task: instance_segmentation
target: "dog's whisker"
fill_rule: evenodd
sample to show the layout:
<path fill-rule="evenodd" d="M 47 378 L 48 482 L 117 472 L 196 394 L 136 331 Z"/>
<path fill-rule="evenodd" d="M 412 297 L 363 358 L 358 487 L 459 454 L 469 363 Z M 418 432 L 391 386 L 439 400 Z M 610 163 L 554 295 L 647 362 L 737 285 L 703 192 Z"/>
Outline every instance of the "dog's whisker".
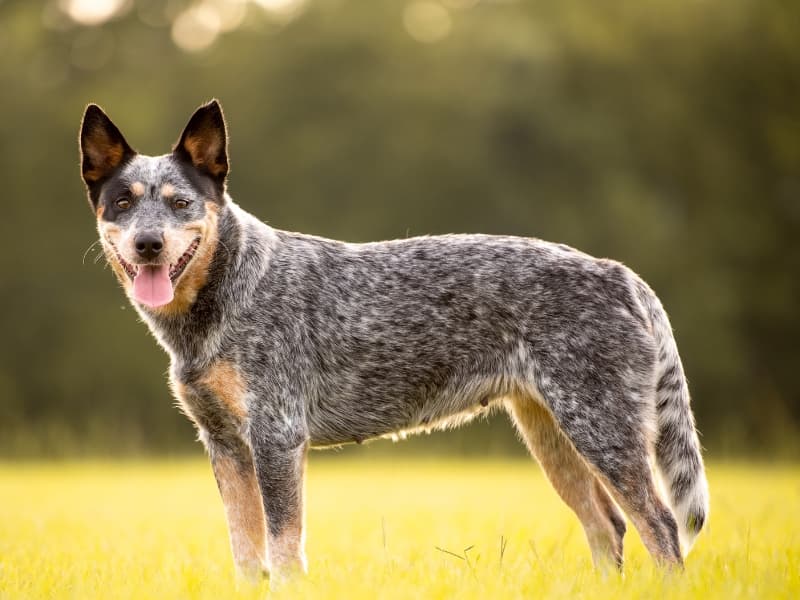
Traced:
<path fill-rule="evenodd" d="M 85 261 L 87 254 L 91 251 L 93 247 L 100 243 L 100 240 L 96 240 L 91 244 L 89 246 L 83 254 L 82 259 L 82 265 L 85 265 Z"/>

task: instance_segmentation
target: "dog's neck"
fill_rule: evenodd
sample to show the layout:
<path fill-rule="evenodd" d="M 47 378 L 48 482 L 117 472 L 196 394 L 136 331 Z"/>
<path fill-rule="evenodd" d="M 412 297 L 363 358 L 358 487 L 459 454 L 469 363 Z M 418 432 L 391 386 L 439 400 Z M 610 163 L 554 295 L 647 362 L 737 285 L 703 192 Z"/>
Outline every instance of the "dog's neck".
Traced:
<path fill-rule="evenodd" d="M 275 242 L 275 231 L 240 208 L 227 196 L 219 212 L 216 246 L 208 266 L 204 285 L 198 289 L 194 302 L 184 311 L 153 310 L 137 305 L 137 309 L 159 342 L 170 355 L 174 363 L 185 365 L 195 364 L 200 366 L 211 360 L 218 354 L 225 334 L 249 305 L 258 283 L 268 269 Z"/>

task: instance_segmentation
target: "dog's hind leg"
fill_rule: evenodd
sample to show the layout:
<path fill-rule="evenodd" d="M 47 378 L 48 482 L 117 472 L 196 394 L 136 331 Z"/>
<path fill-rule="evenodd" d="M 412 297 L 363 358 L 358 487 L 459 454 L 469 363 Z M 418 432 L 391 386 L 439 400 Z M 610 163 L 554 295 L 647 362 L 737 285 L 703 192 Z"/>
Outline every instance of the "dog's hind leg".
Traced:
<path fill-rule="evenodd" d="M 594 564 L 599 568 L 604 568 L 610 563 L 618 568 L 622 568 L 623 554 L 623 538 L 626 528 L 624 518 L 604 488 L 565 436 L 559 429 L 550 412 L 534 399 L 521 397 L 508 399 L 507 405 L 518 429 L 533 456 L 538 460 L 550 482 L 564 501 L 575 513 L 583 525 L 591 550 Z"/>
<path fill-rule="evenodd" d="M 624 454 L 622 460 L 598 461 L 596 467 L 601 474 L 600 478 L 632 522 L 639 533 L 646 548 L 657 563 L 662 566 L 673 567 L 683 567 L 683 559 L 679 538 L 677 522 L 671 510 L 662 500 L 654 481 L 652 469 L 645 454 L 636 456 Z"/>
<path fill-rule="evenodd" d="M 654 482 L 651 468 L 646 458 L 637 458 L 611 466 L 605 462 L 599 462 L 597 468 L 602 474 L 600 478 L 631 520 L 639 533 L 645 546 L 658 565 L 670 567 L 683 567 L 683 559 L 679 539 L 677 522 L 672 512 L 662 500 Z"/>
<path fill-rule="evenodd" d="M 653 403 L 632 388 L 627 388 L 622 398 L 611 392 L 594 394 L 576 392 L 570 395 L 572 401 L 557 404 L 553 413 L 560 428 L 631 521 L 639 533 L 644 544 L 657 563 L 664 566 L 683 566 L 676 518 L 661 498 L 655 483 L 651 462 L 652 435 L 650 422 L 655 418 L 651 415 Z M 617 385 L 616 390 L 626 389 Z"/>

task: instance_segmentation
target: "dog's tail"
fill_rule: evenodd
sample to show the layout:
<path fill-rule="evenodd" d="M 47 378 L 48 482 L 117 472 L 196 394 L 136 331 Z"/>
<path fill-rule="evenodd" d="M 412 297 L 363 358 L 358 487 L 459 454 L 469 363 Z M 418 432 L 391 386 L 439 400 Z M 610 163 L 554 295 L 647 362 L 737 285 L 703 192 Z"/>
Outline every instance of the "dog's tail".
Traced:
<path fill-rule="evenodd" d="M 638 297 L 646 309 L 652 328 L 658 351 L 656 404 L 657 422 L 657 434 L 655 446 L 656 462 L 677 520 L 684 554 L 688 553 L 694 541 L 707 519 L 709 511 L 708 488 L 700 446 L 691 409 L 688 387 L 670 323 L 661 303 L 651 289 L 642 282 L 638 282 Z"/>

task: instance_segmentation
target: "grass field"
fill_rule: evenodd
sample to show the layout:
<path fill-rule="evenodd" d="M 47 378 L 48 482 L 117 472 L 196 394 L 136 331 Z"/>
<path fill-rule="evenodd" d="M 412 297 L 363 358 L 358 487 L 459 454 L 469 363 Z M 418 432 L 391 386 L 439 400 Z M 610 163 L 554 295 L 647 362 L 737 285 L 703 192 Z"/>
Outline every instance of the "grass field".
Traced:
<path fill-rule="evenodd" d="M 307 490 L 309 577 L 273 592 L 274 598 L 515 598 L 519 597 L 610 598 L 796 598 L 800 597 L 800 468 L 787 466 L 713 465 L 709 468 L 712 502 L 711 521 L 688 559 L 685 574 L 664 574 L 655 569 L 633 530 L 626 537 L 626 576 L 595 574 L 579 523 L 558 499 L 532 461 L 356 461 L 311 455 Z M 265 598 L 269 586 L 249 587 L 235 582 L 221 503 L 209 467 L 204 461 L 1 464 L 0 469 L 0 598 Z"/>

